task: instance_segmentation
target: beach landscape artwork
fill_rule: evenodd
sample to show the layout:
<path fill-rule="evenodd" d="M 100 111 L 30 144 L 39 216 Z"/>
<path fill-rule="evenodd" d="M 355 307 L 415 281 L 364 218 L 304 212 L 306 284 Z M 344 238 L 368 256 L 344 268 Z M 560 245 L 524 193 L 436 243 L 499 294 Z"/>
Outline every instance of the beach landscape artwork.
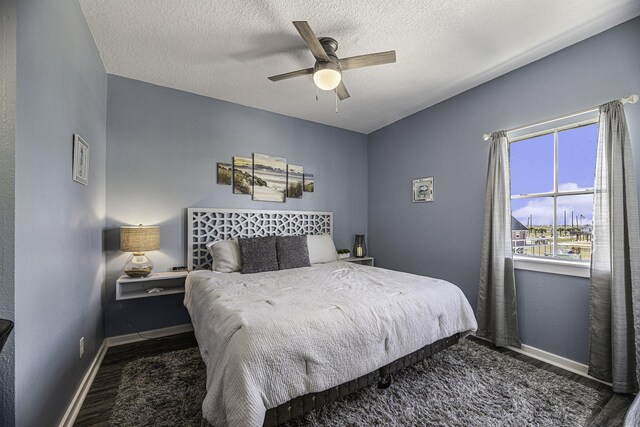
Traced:
<path fill-rule="evenodd" d="M 228 185 L 232 185 L 232 179 L 231 175 L 232 171 L 232 165 L 229 163 L 225 163 L 217 162 L 217 184 Z"/>
<path fill-rule="evenodd" d="M 287 198 L 302 198 L 303 192 L 303 167 L 301 166 L 289 164 L 287 172 Z"/>
<path fill-rule="evenodd" d="M 216 165 L 217 176 L 216 180 L 219 185 L 230 185 L 234 194 L 243 194 L 252 195 L 252 199 L 258 201 L 285 202 L 287 198 L 302 198 L 304 192 L 314 192 L 314 174 L 304 173 L 304 166 L 288 164 L 286 158 L 253 152 L 252 157 L 233 156 L 231 163 L 219 162 Z"/>
<path fill-rule="evenodd" d="M 304 173 L 304 192 L 314 192 L 314 174 Z"/>
<path fill-rule="evenodd" d="M 233 156 L 233 194 L 252 194 L 252 189 L 253 181 L 252 177 L 253 173 L 253 162 L 251 158 Z"/>
<path fill-rule="evenodd" d="M 253 200 L 277 202 L 285 202 L 287 189 L 287 160 L 284 158 L 258 153 L 253 153 L 253 191 L 252 196 Z"/>

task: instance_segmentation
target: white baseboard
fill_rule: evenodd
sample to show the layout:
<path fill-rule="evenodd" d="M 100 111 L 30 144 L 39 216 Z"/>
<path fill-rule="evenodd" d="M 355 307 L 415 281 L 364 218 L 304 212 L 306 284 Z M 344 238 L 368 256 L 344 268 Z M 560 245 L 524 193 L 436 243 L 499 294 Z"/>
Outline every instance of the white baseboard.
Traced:
<path fill-rule="evenodd" d="M 58 427 L 71 427 L 75 422 L 84 401 L 107 352 L 107 348 L 134 342 L 142 341 L 148 338 L 158 338 L 166 336 L 188 332 L 194 330 L 192 324 L 185 324 L 176 326 L 146 331 L 138 333 L 109 337 L 104 339 L 95 357 L 80 384 L 61 421 Z"/>
<path fill-rule="evenodd" d="M 71 427 L 75 422 L 77 416 L 85 399 L 107 351 L 107 346 L 104 339 L 92 362 L 79 385 L 79 386 L 58 427 Z"/>
<path fill-rule="evenodd" d="M 588 375 L 588 366 L 586 365 L 558 355 L 530 346 L 523 344 L 521 349 L 512 347 L 508 347 L 509 349 L 519 353 L 527 355 L 531 357 L 561 368 L 566 370 L 583 376 L 595 381 L 611 386 L 612 384 Z"/>
<path fill-rule="evenodd" d="M 130 334 L 109 337 L 105 339 L 107 347 L 112 347 L 145 340 L 151 338 L 158 338 L 192 331 L 194 326 L 190 323 L 170 327 L 146 331 Z"/>
<path fill-rule="evenodd" d="M 524 344 L 522 344 L 522 348 L 518 348 L 507 346 L 508 349 L 528 356 L 547 363 L 551 365 L 559 367 L 566 370 L 583 376 L 595 381 L 611 386 L 611 384 L 588 375 L 588 366 L 586 365 L 558 355 Z M 488 342 L 492 342 L 487 339 L 473 335 L 477 338 Z"/>
<path fill-rule="evenodd" d="M 546 351 L 524 344 L 522 344 L 522 348 L 508 347 L 509 349 L 519 353 L 524 354 L 537 359 L 572 372 L 585 376 L 588 376 L 588 366 L 572 360 Z"/>

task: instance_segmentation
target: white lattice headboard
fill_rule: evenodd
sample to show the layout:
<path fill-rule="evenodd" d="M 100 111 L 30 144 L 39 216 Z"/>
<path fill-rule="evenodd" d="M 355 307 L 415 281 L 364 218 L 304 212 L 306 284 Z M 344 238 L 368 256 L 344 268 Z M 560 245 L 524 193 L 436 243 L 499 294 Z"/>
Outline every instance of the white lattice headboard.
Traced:
<path fill-rule="evenodd" d="M 228 209 L 206 208 L 188 208 L 188 223 L 187 266 L 189 270 L 200 269 L 210 269 L 212 260 L 206 248 L 206 244 L 212 241 L 233 239 L 241 237 L 255 237 L 271 235 L 285 235 L 308 234 L 316 235 L 325 234 L 333 235 L 333 212 L 327 212 L 264 210 Z"/>

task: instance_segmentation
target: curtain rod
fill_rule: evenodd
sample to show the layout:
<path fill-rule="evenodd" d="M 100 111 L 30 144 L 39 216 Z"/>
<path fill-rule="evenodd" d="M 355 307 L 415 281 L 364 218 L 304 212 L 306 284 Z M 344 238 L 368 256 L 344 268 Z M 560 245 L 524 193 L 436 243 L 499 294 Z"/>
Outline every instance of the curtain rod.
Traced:
<path fill-rule="evenodd" d="M 523 130 L 532 127 L 545 124 L 556 121 L 569 118 L 590 112 L 597 111 L 599 107 L 594 107 L 569 114 L 538 122 L 532 123 L 522 126 L 515 128 L 510 129 L 505 132 L 511 132 Z M 633 94 L 627 97 L 619 99 L 619 100 L 623 105 L 628 103 L 631 104 L 635 104 L 640 98 L 637 94 Z M 486 141 L 491 138 L 491 133 L 485 133 L 482 138 Z"/>

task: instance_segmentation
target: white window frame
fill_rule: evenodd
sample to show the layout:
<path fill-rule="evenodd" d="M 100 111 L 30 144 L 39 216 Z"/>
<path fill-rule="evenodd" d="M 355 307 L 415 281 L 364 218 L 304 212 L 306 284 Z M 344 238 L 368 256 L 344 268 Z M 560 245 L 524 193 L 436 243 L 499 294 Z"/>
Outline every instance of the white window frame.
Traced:
<path fill-rule="evenodd" d="M 569 191 L 558 191 L 558 133 L 567 130 L 599 123 L 597 114 L 590 113 L 587 118 L 583 117 L 577 120 L 574 116 L 572 122 L 531 132 L 525 134 L 513 132 L 508 133 L 510 144 L 549 134 L 554 134 L 554 186 L 553 191 L 537 193 L 514 195 L 510 196 L 510 200 L 527 199 L 549 197 L 553 197 L 554 204 L 553 225 L 554 230 L 553 237 L 553 257 L 539 257 L 514 254 L 514 268 L 518 269 L 581 277 L 590 277 L 590 261 L 557 259 L 558 218 L 557 213 L 557 197 L 564 196 L 594 194 L 594 188 Z M 536 128 L 531 126 L 526 129 Z M 548 125 L 548 122 L 540 125 Z"/>

